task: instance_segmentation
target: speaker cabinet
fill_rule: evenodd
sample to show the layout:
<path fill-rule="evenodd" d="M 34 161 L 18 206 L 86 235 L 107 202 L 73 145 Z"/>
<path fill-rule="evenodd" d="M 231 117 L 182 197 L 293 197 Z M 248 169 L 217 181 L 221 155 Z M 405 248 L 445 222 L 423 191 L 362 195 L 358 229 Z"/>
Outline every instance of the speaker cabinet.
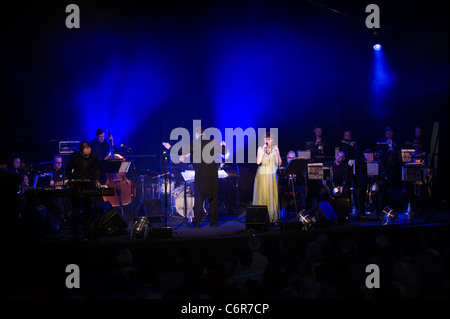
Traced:
<path fill-rule="evenodd" d="M 252 229 L 262 231 L 267 231 L 269 226 L 269 218 L 267 206 L 257 205 L 250 205 L 247 207 L 246 214 L 246 219 L 245 223 L 246 225 L 246 229 Z"/>
<path fill-rule="evenodd" d="M 117 235 L 127 229 L 127 225 L 119 214 L 116 209 L 111 209 L 104 214 L 101 219 L 99 224 L 99 228 L 98 232 L 100 236 L 110 236 Z"/>
<path fill-rule="evenodd" d="M 337 216 L 335 212 L 329 202 L 320 202 L 319 204 L 318 202 L 319 210 L 318 208 L 319 219 L 325 221 L 330 221 L 337 220 Z"/>
<path fill-rule="evenodd" d="M 330 199 L 330 204 L 337 216 L 339 222 L 347 222 L 350 214 L 350 199 L 348 198 L 336 198 L 331 200 Z"/>
<path fill-rule="evenodd" d="M 144 200 L 143 205 L 147 218 L 151 221 L 160 221 L 164 216 L 164 212 L 162 206 L 161 200 L 159 199 L 150 199 L 148 200 Z"/>
<path fill-rule="evenodd" d="M 329 202 L 319 202 L 321 203 L 317 203 L 314 207 L 309 210 L 307 214 L 316 226 L 325 226 L 337 221 L 338 218 L 335 212 L 331 206 Z"/>

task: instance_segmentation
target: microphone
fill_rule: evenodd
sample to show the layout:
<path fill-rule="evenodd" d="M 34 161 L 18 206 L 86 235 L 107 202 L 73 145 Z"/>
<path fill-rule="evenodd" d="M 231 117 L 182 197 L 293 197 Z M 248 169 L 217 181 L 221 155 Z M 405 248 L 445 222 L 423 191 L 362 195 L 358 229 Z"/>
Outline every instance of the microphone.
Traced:
<path fill-rule="evenodd" d="M 128 150 L 133 150 L 131 148 L 126 146 L 123 144 L 119 145 L 123 148 L 127 149 Z"/>

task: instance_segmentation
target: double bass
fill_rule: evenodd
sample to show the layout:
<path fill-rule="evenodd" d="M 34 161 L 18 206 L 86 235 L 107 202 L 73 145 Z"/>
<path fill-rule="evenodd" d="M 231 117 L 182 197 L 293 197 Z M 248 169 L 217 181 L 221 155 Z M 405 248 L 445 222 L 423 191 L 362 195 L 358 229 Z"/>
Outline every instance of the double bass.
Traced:
<path fill-rule="evenodd" d="M 126 173 L 105 173 L 106 180 L 105 185 L 115 189 L 114 196 L 103 197 L 105 201 L 109 201 L 113 207 L 120 207 L 123 216 L 123 207 L 131 203 L 136 191 L 133 188 L 132 182 L 127 178 Z M 124 161 L 126 160 L 123 156 L 119 154 L 115 154 L 112 142 L 110 139 L 112 134 L 109 131 L 109 136 L 108 141 L 110 148 L 110 152 L 105 160 L 120 160 Z"/>

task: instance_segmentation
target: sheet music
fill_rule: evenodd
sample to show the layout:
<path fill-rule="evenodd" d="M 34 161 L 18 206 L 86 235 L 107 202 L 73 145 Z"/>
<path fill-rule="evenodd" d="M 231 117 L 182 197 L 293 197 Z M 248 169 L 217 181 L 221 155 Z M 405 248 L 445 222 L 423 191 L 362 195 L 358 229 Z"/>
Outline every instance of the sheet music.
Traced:
<path fill-rule="evenodd" d="M 378 168 L 378 163 L 368 162 L 367 163 L 367 175 L 372 176 L 374 176 L 379 175 Z"/>
<path fill-rule="evenodd" d="M 218 177 L 221 178 L 227 178 L 228 176 L 228 174 L 223 170 L 219 170 L 218 173 Z"/>
<path fill-rule="evenodd" d="M 181 172 L 181 174 L 185 182 L 189 181 L 194 180 L 195 176 L 195 170 L 186 170 L 183 172 Z"/>
<path fill-rule="evenodd" d="M 131 162 L 129 161 L 125 161 L 121 163 L 121 165 L 119 169 L 119 173 L 127 173 L 129 169 L 130 165 Z"/>
<path fill-rule="evenodd" d="M 189 181 L 194 180 L 195 176 L 195 170 L 186 170 L 183 172 L 181 172 L 181 176 L 182 175 L 184 180 L 187 181 Z M 218 170 L 218 177 L 221 178 L 227 178 L 228 176 L 228 174 L 223 170 Z"/>
<path fill-rule="evenodd" d="M 323 179 L 323 163 L 311 163 L 307 165 L 308 169 L 308 179 L 313 180 L 319 180 Z"/>
<path fill-rule="evenodd" d="M 407 163 L 411 162 L 413 158 L 414 152 L 415 154 L 415 149 L 401 149 L 402 162 Z"/>
<path fill-rule="evenodd" d="M 298 151 L 298 156 L 299 158 L 303 158 L 309 160 L 311 157 L 311 152 L 309 151 Z"/>

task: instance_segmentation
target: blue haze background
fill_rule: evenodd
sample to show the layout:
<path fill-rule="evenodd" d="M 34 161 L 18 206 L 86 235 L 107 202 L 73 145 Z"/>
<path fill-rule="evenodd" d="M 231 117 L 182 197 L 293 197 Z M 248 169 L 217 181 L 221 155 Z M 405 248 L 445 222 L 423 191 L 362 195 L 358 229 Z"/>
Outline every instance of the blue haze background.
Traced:
<path fill-rule="evenodd" d="M 365 7 L 372 1 L 321 1 L 322 6 L 310 1 L 169 1 L 77 1 L 81 14 L 81 29 L 66 29 L 65 24 L 67 3 L 22 2 L 2 11 L 1 90 L 2 111 L 0 133 L 2 148 L 0 163 L 4 163 L 12 153 L 21 154 L 25 163 L 48 161 L 57 148 L 58 140 L 92 140 L 98 127 L 110 130 L 117 145 L 123 144 L 133 147 L 135 154 L 154 154 L 159 159 L 163 150 L 160 142 L 169 140 L 170 132 L 177 127 L 192 128 L 193 119 L 201 119 L 204 127 L 231 128 L 279 128 L 279 148 L 284 152 L 303 148 L 307 138 L 311 136 L 314 124 L 321 124 L 331 142 L 341 138 L 343 128 L 350 128 L 362 148 L 374 147 L 376 140 L 383 135 L 385 126 L 393 126 L 396 135 L 402 142 L 412 138 L 415 124 L 422 124 L 429 138 L 434 121 L 440 124 L 440 164 L 448 158 L 449 63 L 448 54 L 448 19 L 446 11 L 439 2 L 415 3 L 408 1 L 378 1 L 381 11 L 381 31 L 382 51 L 373 52 L 373 32 L 365 27 Z M 157 161 L 143 164 L 139 169 L 159 169 Z M 448 178 L 448 168 L 443 164 L 439 171 L 442 181 Z M 339 10 L 342 14 L 328 10 L 326 6 Z"/>

